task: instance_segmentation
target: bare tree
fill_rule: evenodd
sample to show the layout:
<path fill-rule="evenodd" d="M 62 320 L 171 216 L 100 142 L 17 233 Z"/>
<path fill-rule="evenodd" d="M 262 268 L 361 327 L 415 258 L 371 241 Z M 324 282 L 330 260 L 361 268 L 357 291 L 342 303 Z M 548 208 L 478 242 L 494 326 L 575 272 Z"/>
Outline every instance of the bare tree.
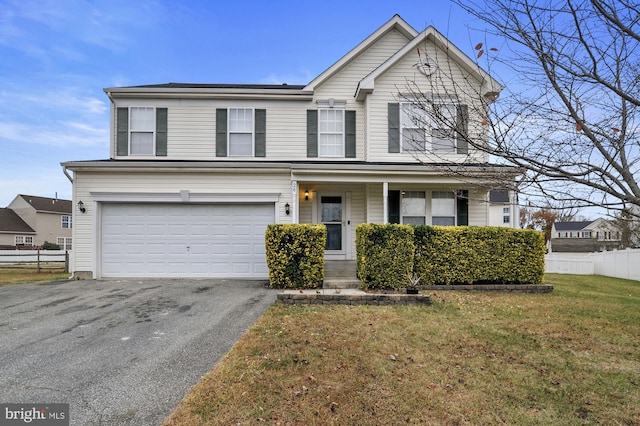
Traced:
<path fill-rule="evenodd" d="M 640 187 L 637 181 L 640 171 L 640 3 L 629 0 L 453 0 L 458 5 L 490 28 L 474 48 L 477 65 L 500 79 L 498 73 L 513 76 L 502 83 L 506 86 L 495 98 L 475 89 L 463 79 L 447 79 L 433 74 L 434 93 L 439 92 L 438 98 L 423 96 L 415 100 L 431 117 L 431 122 L 448 122 L 449 128 L 470 147 L 469 153 L 479 152 L 507 170 L 520 170 L 524 172 L 518 184 L 522 194 L 541 194 L 542 204 L 571 202 L 574 207 L 597 206 L 639 215 L 640 209 Z M 487 133 L 483 135 L 466 132 L 447 110 L 440 107 L 443 96 L 470 104 L 468 119 L 477 128 L 478 122 Z M 424 92 L 408 82 L 409 91 Z M 455 172 L 464 174 L 465 170 L 459 167 Z M 440 68 L 447 68 L 446 64 L 439 63 Z"/>

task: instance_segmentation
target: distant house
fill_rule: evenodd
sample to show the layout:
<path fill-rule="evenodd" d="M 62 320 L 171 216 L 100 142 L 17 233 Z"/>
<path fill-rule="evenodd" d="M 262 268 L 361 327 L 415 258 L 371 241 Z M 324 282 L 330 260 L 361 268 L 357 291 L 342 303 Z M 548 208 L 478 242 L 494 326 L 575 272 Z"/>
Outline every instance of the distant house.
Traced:
<path fill-rule="evenodd" d="M 613 250 L 622 248 L 622 232 L 613 222 L 600 218 L 593 221 L 561 222 L 555 222 L 552 228 L 551 238 L 550 243 L 552 252 L 592 252 Z"/>
<path fill-rule="evenodd" d="M 38 247 L 47 242 L 58 244 L 62 249 L 70 250 L 72 245 L 72 202 L 67 200 L 19 194 L 6 208 L 0 208 L 0 244 L 3 248 Z"/>

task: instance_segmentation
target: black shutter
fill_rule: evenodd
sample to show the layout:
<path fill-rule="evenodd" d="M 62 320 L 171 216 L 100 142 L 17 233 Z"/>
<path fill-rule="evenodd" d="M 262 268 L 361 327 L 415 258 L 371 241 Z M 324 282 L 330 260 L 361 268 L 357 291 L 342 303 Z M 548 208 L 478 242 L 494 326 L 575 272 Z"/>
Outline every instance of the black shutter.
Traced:
<path fill-rule="evenodd" d="M 156 156 L 167 156 L 167 130 L 168 108 L 156 108 Z"/>
<path fill-rule="evenodd" d="M 400 222 L 400 190 L 389 190 L 388 193 L 388 223 L 393 224 L 399 224 Z"/>
<path fill-rule="evenodd" d="M 255 109 L 255 145 L 254 149 L 255 157 L 266 157 L 266 109 Z"/>
<path fill-rule="evenodd" d="M 128 108 L 117 108 L 117 114 L 116 121 L 117 119 L 116 142 L 116 154 L 119 156 L 128 156 L 128 112 L 129 112 Z"/>
<path fill-rule="evenodd" d="M 227 109 L 216 109 L 216 157 L 227 157 Z"/>
<path fill-rule="evenodd" d="M 307 110 L 307 157 L 312 158 L 318 157 L 318 114 L 317 110 Z"/>
<path fill-rule="evenodd" d="M 467 105 L 457 105 L 456 129 L 457 149 L 457 154 L 468 154 L 468 109 Z"/>
<path fill-rule="evenodd" d="M 347 110 L 345 113 L 345 158 L 356 158 L 356 111 L 351 110 Z"/>
<path fill-rule="evenodd" d="M 388 103 L 388 153 L 400 153 L 400 112 L 398 103 Z"/>
<path fill-rule="evenodd" d="M 461 226 L 468 226 L 469 222 L 468 218 L 469 208 L 469 190 L 458 190 L 456 196 L 456 204 L 457 218 L 456 225 Z"/>

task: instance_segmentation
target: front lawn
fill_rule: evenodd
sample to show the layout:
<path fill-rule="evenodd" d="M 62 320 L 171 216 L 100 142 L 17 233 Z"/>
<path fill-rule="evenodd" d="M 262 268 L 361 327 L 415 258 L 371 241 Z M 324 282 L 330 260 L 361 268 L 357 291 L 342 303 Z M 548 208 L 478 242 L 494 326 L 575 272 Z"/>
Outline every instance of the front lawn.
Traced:
<path fill-rule="evenodd" d="M 521 425 L 640 424 L 640 282 L 593 276 L 546 275 L 545 282 L 556 287 L 552 294 L 512 294 L 445 292 L 432 293 L 432 307 L 274 305 L 184 399 L 165 425 L 234 424 L 375 424 L 516 424 Z"/>

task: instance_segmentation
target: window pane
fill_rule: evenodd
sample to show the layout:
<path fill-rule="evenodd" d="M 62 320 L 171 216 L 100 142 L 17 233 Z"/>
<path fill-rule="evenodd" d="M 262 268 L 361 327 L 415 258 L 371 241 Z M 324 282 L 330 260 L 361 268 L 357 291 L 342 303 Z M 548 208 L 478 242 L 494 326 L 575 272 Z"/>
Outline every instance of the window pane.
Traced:
<path fill-rule="evenodd" d="M 453 217 L 443 217 L 433 216 L 432 219 L 432 224 L 438 226 L 454 226 L 455 224 L 455 218 Z"/>
<path fill-rule="evenodd" d="M 326 250 L 342 250 L 341 244 L 342 240 L 342 228 L 341 224 L 326 224 L 327 232 Z"/>
<path fill-rule="evenodd" d="M 342 201 L 341 197 L 321 197 L 321 222 L 342 222 Z"/>
<path fill-rule="evenodd" d="M 131 144 L 130 151 L 131 155 L 153 155 L 154 151 L 153 132 L 131 132 Z"/>
<path fill-rule="evenodd" d="M 229 135 L 229 156 L 251 156 L 253 152 L 252 147 L 252 134 L 240 133 L 233 134 L 233 133 Z"/>
<path fill-rule="evenodd" d="M 133 107 L 130 109 L 131 115 L 130 121 L 131 131 L 138 131 L 153 132 L 155 127 L 155 116 L 153 107 Z"/>
<path fill-rule="evenodd" d="M 426 223 L 425 216 L 403 216 L 403 224 L 412 225 L 425 225 Z"/>
<path fill-rule="evenodd" d="M 415 151 L 419 150 L 421 151 L 425 149 L 426 136 L 424 129 L 416 129 L 402 128 L 402 151 Z"/>
<path fill-rule="evenodd" d="M 437 225 L 455 225 L 455 198 L 453 192 L 449 191 L 434 191 L 432 194 L 432 224 Z M 440 222 L 442 223 L 435 223 Z"/>
<path fill-rule="evenodd" d="M 343 139 L 342 135 L 326 134 L 319 134 L 319 156 L 343 156 L 344 154 L 343 144 L 342 143 Z"/>
<path fill-rule="evenodd" d="M 432 134 L 432 151 L 436 153 L 455 153 L 455 139 L 450 131 L 445 129 L 433 129 Z"/>
<path fill-rule="evenodd" d="M 244 132 L 253 133 L 253 109 L 244 109 L 230 108 L 229 111 L 229 132 Z"/>

